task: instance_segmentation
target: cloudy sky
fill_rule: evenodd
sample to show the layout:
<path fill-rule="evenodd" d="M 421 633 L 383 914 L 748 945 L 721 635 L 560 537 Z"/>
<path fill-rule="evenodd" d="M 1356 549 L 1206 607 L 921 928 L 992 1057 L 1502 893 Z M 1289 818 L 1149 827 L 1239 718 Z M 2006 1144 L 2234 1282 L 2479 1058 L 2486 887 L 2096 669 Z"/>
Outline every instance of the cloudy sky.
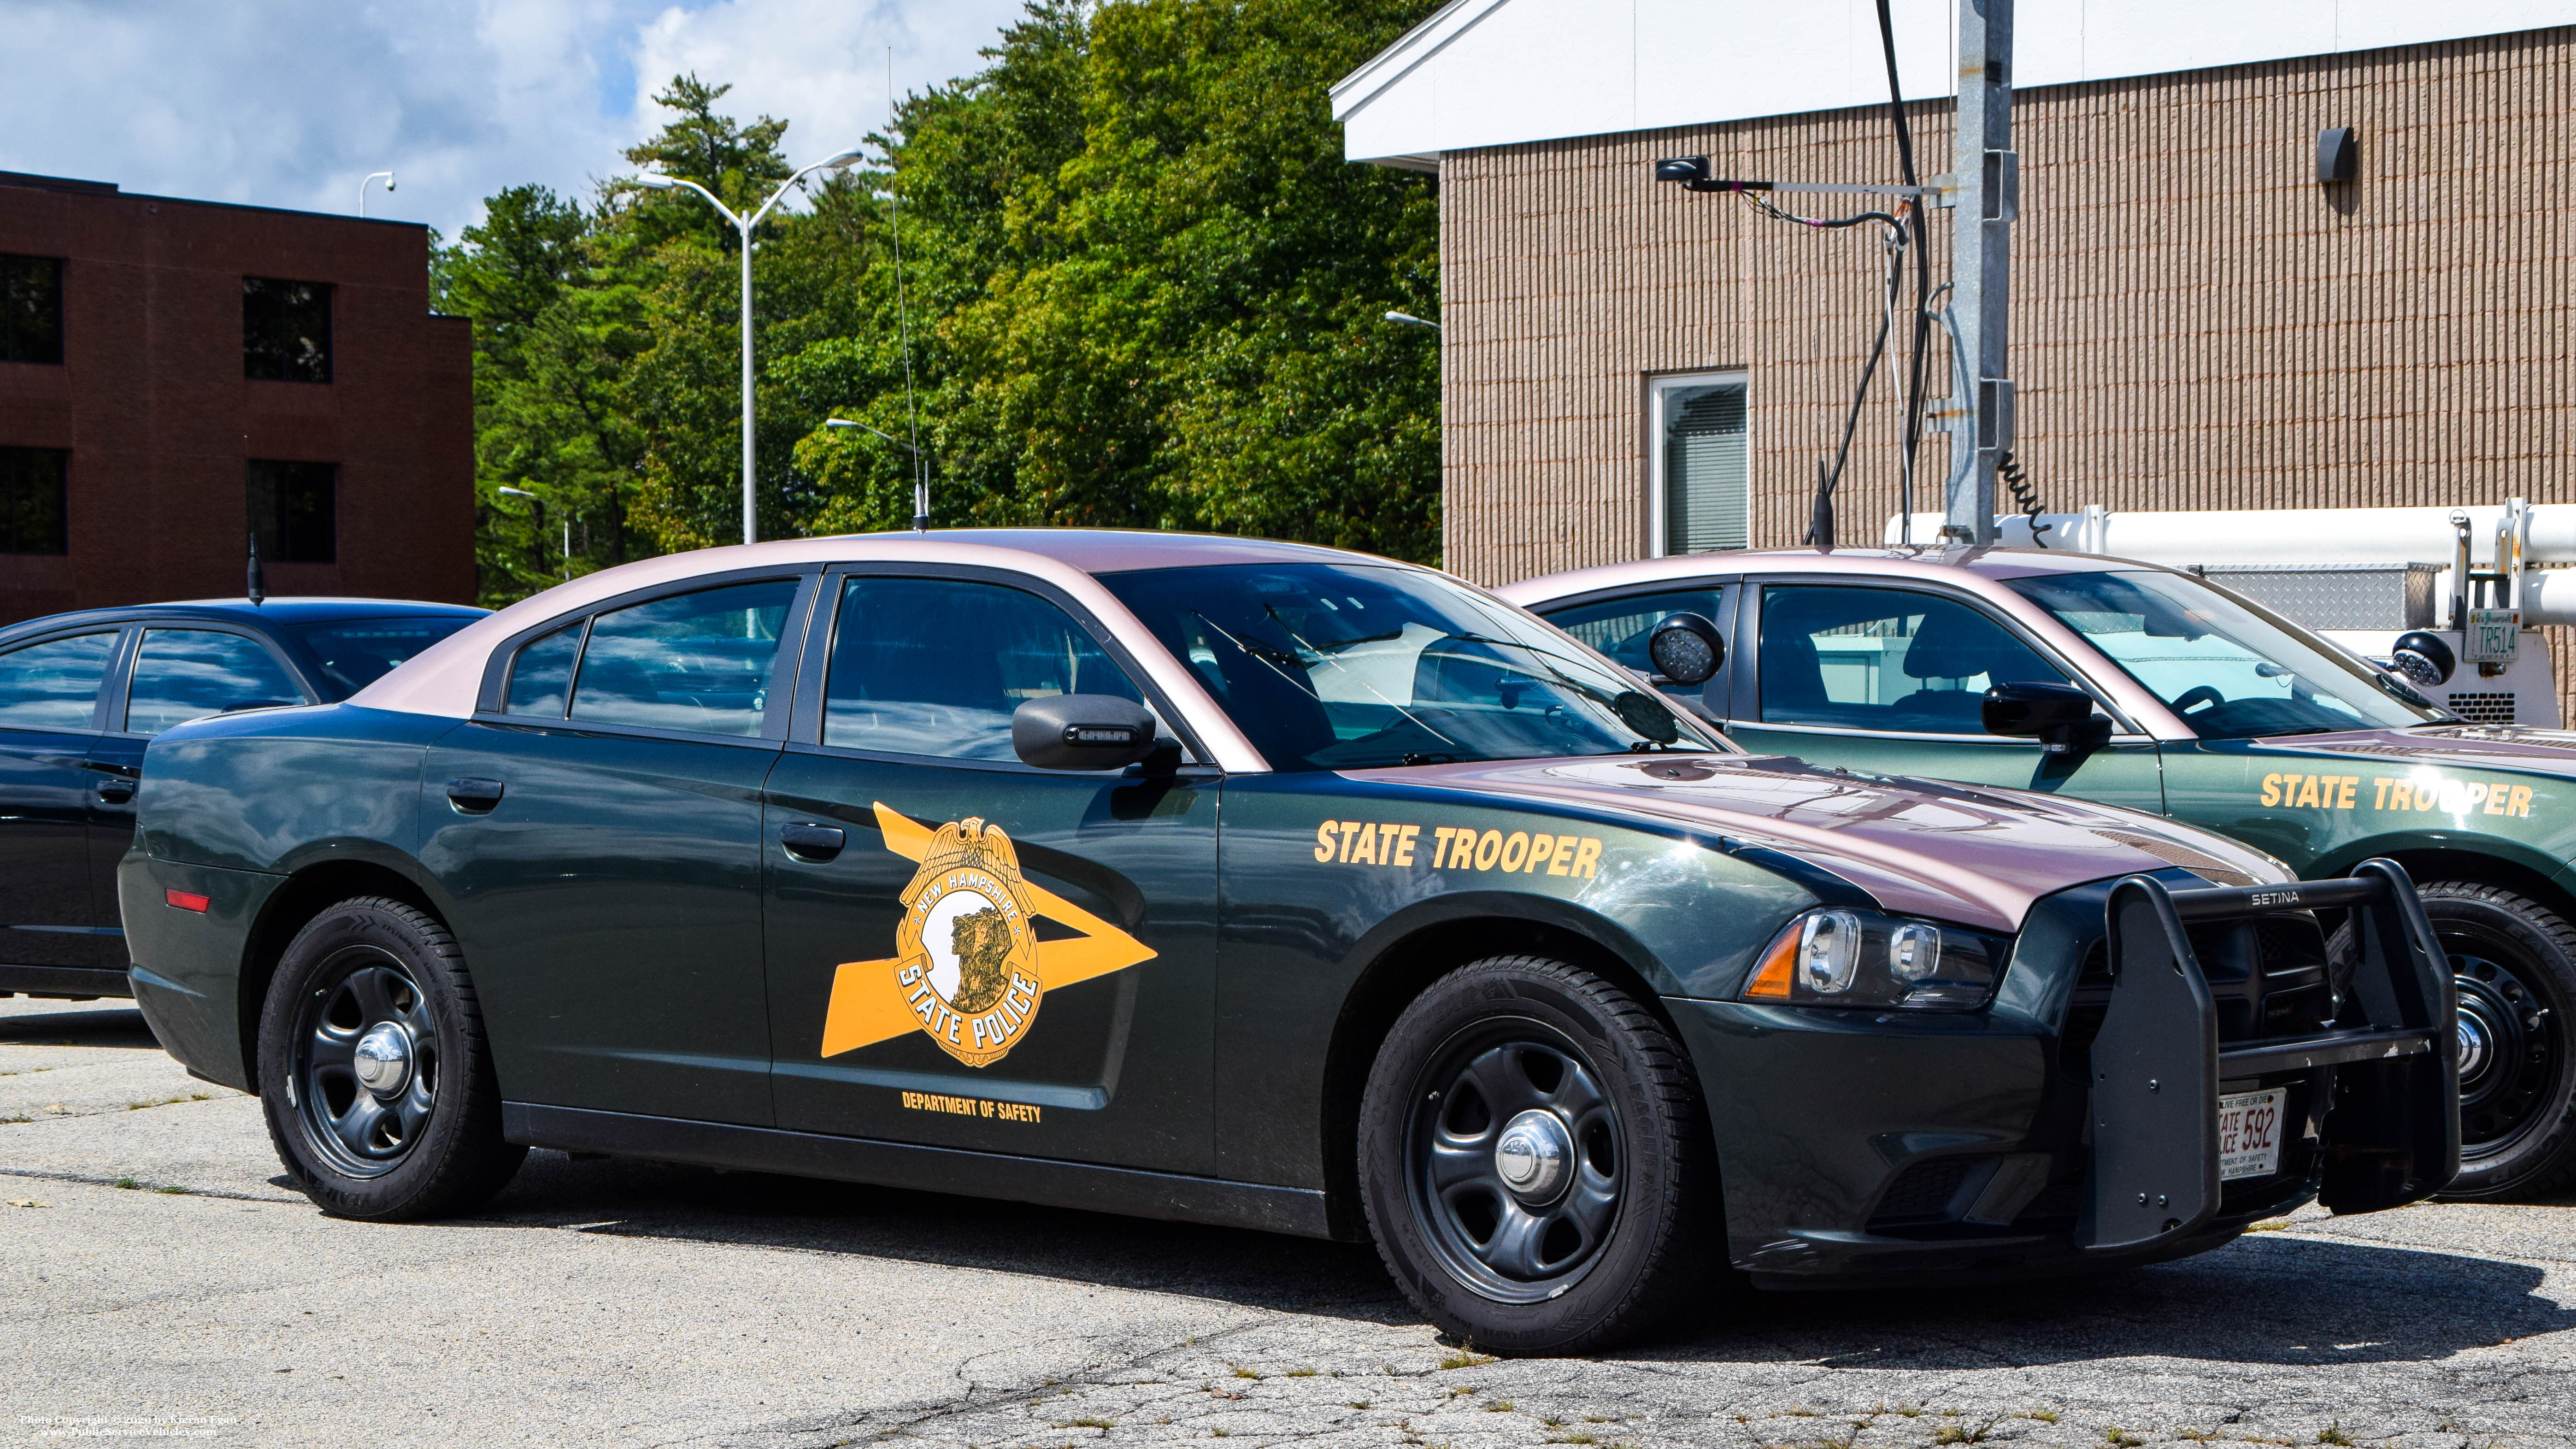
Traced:
<path fill-rule="evenodd" d="M 398 192 L 369 194 L 367 213 L 431 223 L 451 238 L 479 215 L 481 197 L 528 180 L 587 196 L 591 181 L 623 170 L 619 151 L 659 125 L 651 95 L 680 71 L 735 85 L 724 105 L 743 120 L 764 113 L 791 121 L 785 148 L 798 165 L 822 158 L 884 125 L 889 45 L 898 92 L 970 73 L 1022 0 L 208 0 L 0 0 L 0 54 L 11 61 L 0 94 L 0 169 L 108 181 L 134 192 L 349 213 L 368 172 L 395 170 Z"/>

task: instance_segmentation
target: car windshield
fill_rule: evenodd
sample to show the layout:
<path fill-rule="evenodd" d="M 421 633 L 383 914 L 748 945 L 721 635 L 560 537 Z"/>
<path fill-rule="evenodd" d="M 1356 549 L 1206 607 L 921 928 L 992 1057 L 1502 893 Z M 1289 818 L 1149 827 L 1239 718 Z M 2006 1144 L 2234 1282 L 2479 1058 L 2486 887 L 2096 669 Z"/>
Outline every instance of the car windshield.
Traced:
<path fill-rule="evenodd" d="M 1175 657 L 1188 663 L 1275 770 L 1322 770 L 1465 761 L 1611 754 L 1658 748 L 1722 749 L 1623 670 L 1563 633 L 1440 575 L 1394 566 L 1299 564 L 1190 567 L 1103 575 L 1100 581 L 1147 625 Z"/>
<path fill-rule="evenodd" d="M 2075 630 L 2208 740 L 2372 728 L 2400 728 L 2452 719 L 2406 685 L 2308 633 L 2196 579 L 2155 570 L 2061 574 L 2012 580 L 2007 585 Z"/>
<path fill-rule="evenodd" d="M 287 626 L 284 632 L 322 682 L 329 700 L 345 699 L 426 648 L 475 621 L 476 615 L 417 615 Z"/>

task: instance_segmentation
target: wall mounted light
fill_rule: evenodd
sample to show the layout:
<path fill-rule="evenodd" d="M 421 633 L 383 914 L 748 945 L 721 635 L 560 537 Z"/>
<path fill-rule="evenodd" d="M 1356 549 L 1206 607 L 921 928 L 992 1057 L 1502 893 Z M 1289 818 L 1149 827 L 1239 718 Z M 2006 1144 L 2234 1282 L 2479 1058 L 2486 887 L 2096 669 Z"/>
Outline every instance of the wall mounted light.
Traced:
<path fill-rule="evenodd" d="M 2329 185 L 2348 183 L 2354 180 L 2357 173 L 2357 146 L 2355 129 L 2351 126 L 2323 129 L 2318 133 L 2316 151 L 2316 177 L 2319 183 Z"/>

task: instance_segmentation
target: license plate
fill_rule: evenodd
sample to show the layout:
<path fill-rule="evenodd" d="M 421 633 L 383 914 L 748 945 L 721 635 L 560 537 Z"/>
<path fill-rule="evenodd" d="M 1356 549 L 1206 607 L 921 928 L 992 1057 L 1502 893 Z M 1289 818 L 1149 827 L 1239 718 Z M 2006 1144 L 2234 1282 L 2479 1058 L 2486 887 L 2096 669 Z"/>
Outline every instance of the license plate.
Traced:
<path fill-rule="evenodd" d="M 2270 1175 L 2278 1171 L 2285 1088 L 2220 1097 L 2217 1104 L 2217 1133 L 2221 1182 Z"/>

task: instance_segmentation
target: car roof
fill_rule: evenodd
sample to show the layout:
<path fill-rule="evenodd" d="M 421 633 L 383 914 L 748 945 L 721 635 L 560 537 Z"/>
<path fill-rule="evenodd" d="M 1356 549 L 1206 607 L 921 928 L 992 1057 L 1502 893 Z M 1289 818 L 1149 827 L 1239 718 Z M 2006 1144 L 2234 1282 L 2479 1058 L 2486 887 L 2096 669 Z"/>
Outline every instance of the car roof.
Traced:
<path fill-rule="evenodd" d="M 1894 579 L 1938 580 L 1963 574 L 1998 580 L 2062 573 L 2147 570 L 2168 571 L 2162 565 L 2053 550 L 2001 547 L 1981 549 L 1806 549 L 1677 555 L 1563 572 L 1501 586 L 1496 593 L 1523 606 L 1686 579 L 1761 574 L 1820 573 Z"/>
<path fill-rule="evenodd" d="M 1278 563 L 1386 563 L 1391 561 L 1322 546 L 1238 536 L 1122 529 L 1054 528 L 996 528 L 848 535 L 851 542 L 873 545 L 927 543 L 964 544 L 1014 550 L 1051 559 L 1088 573 L 1099 574 L 1172 567 Z"/>
<path fill-rule="evenodd" d="M 255 605 L 247 599 L 202 599 L 79 610 L 21 621 L 0 630 L 0 638 L 90 624 L 118 625 L 142 619 L 181 619 L 250 624 L 307 624 L 402 617 L 477 618 L 489 611 L 472 606 L 389 599 L 300 596 L 270 599 Z"/>

